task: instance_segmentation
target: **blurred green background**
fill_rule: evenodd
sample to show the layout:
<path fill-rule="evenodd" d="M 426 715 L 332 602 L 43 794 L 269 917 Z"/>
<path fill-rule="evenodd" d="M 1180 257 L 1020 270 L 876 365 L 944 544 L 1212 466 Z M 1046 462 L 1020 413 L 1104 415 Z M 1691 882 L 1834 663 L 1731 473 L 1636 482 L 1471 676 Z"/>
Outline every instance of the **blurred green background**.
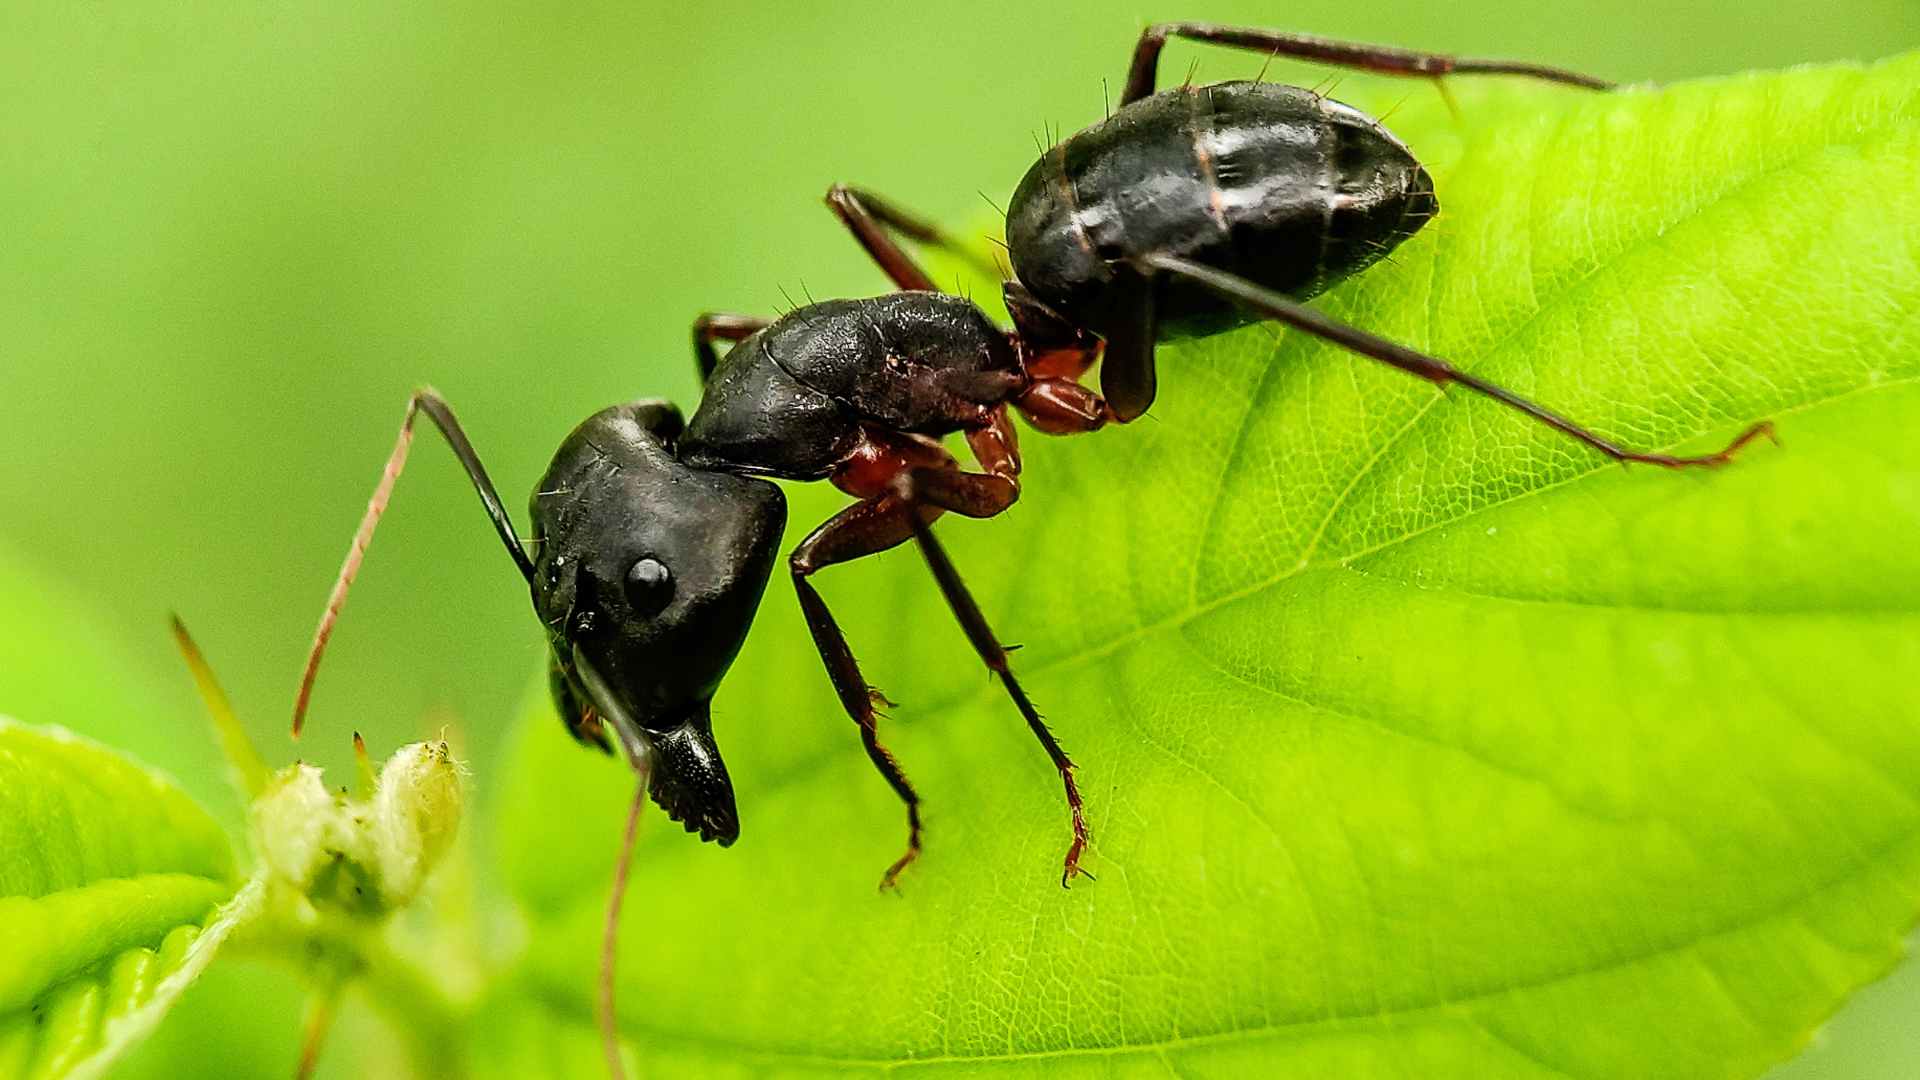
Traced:
<path fill-rule="evenodd" d="M 294 756 L 283 734 L 295 676 L 322 601 L 413 386 L 432 383 L 455 404 L 516 514 L 560 436 L 599 406 L 640 395 L 695 399 L 687 326 L 701 309 L 775 310 L 794 298 L 875 292 L 885 285 L 818 201 L 831 181 L 859 181 L 946 220 L 974 220 L 1012 189 L 1045 126 L 1077 127 L 1101 116 L 1103 83 L 1117 90 L 1134 36 L 1150 17 L 1239 21 L 1469 53 L 1534 58 L 1630 80 L 1662 80 L 1819 60 L 1876 58 L 1920 46 L 1916 0 L 1637 2 L 1251 4 L 1237 0 L 1152 9 L 1073 2 L 604 5 L 0 5 L 0 505 L 7 507 L 0 558 L 39 580 L 47 637 L 0 658 L 0 709 L 44 722 L 130 700 L 101 735 L 177 772 L 200 797 L 234 815 L 162 622 L 176 608 L 193 628 L 273 761 Z M 443 446 L 423 438 L 335 640 L 301 756 L 343 769 L 354 727 L 382 752 L 426 727 L 459 722 L 484 793 L 497 736 L 540 661 L 525 596 Z M 1920 1065 L 1920 976 L 1910 967 L 1864 997 L 1795 1076 L 1911 1075 Z M 47 687 L 46 671 L 74 641 L 118 653 L 128 688 Z M 1162 70 L 1213 79 L 1251 74 L 1259 58 L 1173 44 Z M 1275 70 L 1312 83 L 1322 70 Z M 293 1032 L 292 1014 L 260 1021 Z"/>

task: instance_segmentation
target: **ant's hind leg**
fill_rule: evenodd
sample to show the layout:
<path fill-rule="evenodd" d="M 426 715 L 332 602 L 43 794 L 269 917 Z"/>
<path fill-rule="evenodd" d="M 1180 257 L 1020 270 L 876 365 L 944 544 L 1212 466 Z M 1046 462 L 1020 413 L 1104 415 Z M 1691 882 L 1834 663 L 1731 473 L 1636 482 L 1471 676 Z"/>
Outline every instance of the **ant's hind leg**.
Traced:
<path fill-rule="evenodd" d="M 1143 32 L 1135 48 L 1121 105 L 1137 101 L 1154 93 L 1158 58 L 1169 36 L 1380 73 L 1437 78 L 1451 74 L 1494 74 L 1517 75 L 1596 90 L 1613 89 L 1615 83 L 1569 70 L 1523 61 L 1454 57 L 1445 54 L 1329 39 L 1304 34 L 1200 22 L 1176 22 L 1151 25 Z"/>
<path fill-rule="evenodd" d="M 1439 385 L 1458 384 L 1518 411 L 1618 461 L 1645 463 L 1671 468 L 1716 467 L 1727 464 L 1740 449 L 1761 436 L 1774 437 L 1772 421 L 1756 422 L 1718 452 L 1697 456 L 1678 456 L 1625 449 L 1584 427 L 1502 387 L 1472 375 L 1439 358 L 1428 355 L 1328 317 L 1314 308 L 1225 272 L 1171 255 L 1148 255 L 1142 260 L 1159 271 L 1180 275 L 1265 316 Z"/>
<path fill-rule="evenodd" d="M 871 192 L 845 184 L 835 184 L 828 191 L 825 201 L 862 246 L 899 289 L 907 291 L 941 291 L 930 276 L 896 241 L 895 233 L 919 244 L 941 248 L 966 259 L 997 279 L 1002 276 L 1000 269 L 923 218 L 903 210 Z"/>
<path fill-rule="evenodd" d="M 708 312 L 697 317 L 692 327 L 692 339 L 699 373 L 703 386 L 709 379 L 719 360 L 712 343 L 717 340 L 741 341 L 769 325 L 772 320 L 758 316 L 729 313 Z"/>

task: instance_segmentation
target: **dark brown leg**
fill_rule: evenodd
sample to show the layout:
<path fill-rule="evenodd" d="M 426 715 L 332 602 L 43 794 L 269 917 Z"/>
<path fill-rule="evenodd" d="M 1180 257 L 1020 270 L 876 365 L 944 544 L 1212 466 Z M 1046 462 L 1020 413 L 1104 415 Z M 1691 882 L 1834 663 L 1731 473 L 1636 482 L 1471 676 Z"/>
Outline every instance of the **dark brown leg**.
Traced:
<path fill-rule="evenodd" d="M 772 321 L 764 317 L 741 314 L 710 312 L 699 315 L 693 324 L 692 337 L 699 374 L 703 385 L 708 381 L 719 360 L 712 343 L 717 340 L 740 341 L 765 328 Z"/>
<path fill-rule="evenodd" d="M 842 704 L 860 728 L 869 757 L 908 808 L 909 840 L 907 852 L 885 871 L 881 888 L 889 887 L 920 852 L 919 798 L 892 755 L 878 742 L 875 704 L 885 700 L 867 684 L 837 623 L 808 578 L 822 568 L 892 548 L 912 536 L 918 540 L 943 594 L 979 654 L 1001 681 L 1062 776 L 1073 820 L 1073 839 L 1064 865 L 1063 884 L 1082 871 L 1077 863 L 1089 840 L 1081 800 L 1071 772 L 1074 768 L 1010 671 L 1006 651 L 1000 646 L 929 526 L 945 510 L 976 518 L 994 517 L 1019 498 L 1017 446 L 1003 407 L 984 427 L 967 433 L 968 442 L 987 473 L 964 473 L 938 446 L 870 434 L 870 447 L 834 480 L 841 489 L 868 495 L 815 530 L 790 556 L 790 569 L 808 627 Z M 883 467 L 892 466 L 886 489 L 873 494 Z"/>
<path fill-rule="evenodd" d="M 921 846 L 920 799 L 891 753 L 878 741 L 875 703 L 886 700 L 866 682 L 842 632 L 808 577 L 824 567 L 890 549 L 912 536 L 911 512 L 904 501 L 893 495 L 880 495 L 848 507 L 815 530 L 789 555 L 790 570 L 805 620 L 844 709 L 860 728 L 862 741 L 870 759 L 907 808 L 909 832 L 907 851 L 884 872 L 880 888 L 892 887 L 901 871 L 917 857 Z"/>
<path fill-rule="evenodd" d="M 1156 307 L 1158 291 L 1151 275 L 1138 275 L 1135 282 L 1112 287 L 1132 290 L 1138 299 L 1125 306 L 1132 319 L 1108 328 L 1100 375 L 1101 388 L 1114 419 L 1122 423 L 1130 422 L 1146 412 L 1157 395 L 1155 352 L 1158 324 Z"/>
<path fill-rule="evenodd" d="M 1075 875 L 1093 876 L 1078 865 L 1090 837 L 1083 812 L 1083 803 L 1073 773 L 1075 765 L 1064 751 L 1011 671 L 1007 652 L 997 639 L 924 515 L 909 515 L 908 522 L 947 603 L 983 662 L 1002 684 L 1060 775 L 1071 815 L 1072 839 L 1064 860 L 1061 882 L 1065 888 Z M 909 500 L 976 517 L 986 517 L 1003 510 L 1017 498 L 1018 486 L 1008 477 L 916 469 L 904 477 Z"/>
<path fill-rule="evenodd" d="M 1154 93 L 1158 57 L 1167 38 L 1171 36 L 1387 74 L 1438 77 L 1450 74 L 1503 74 L 1524 76 L 1596 90 L 1612 89 L 1615 83 L 1569 70 L 1522 61 L 1462 58 L 1436 53 L 1328 39 L 1303 34 L 1199 22 L 1158 23 L 1146 29 L 1136 45 L 1121 105 L 1137 101 Z"/>
<path fill-rule="evenodd" d="M 1760 436 L 1774 437 L 1771 421 L 1755 423 L 1717 453 L 1699 456 L 1681 456 L 1633 451 L 1621 447 L 1571 421 L 1501 387 L 1460 370 L 1449 363 L 1337 321 L 1308 306 L 1224 272 L 1174 256 L 1150 255 L 1143 260 L 1159 270 L 1184 276 L 1259 313 L 1439 385 L 1455 383 L 1497 401 L 1579 441 L 1617 461 L 1648 463 L 1670 468 L 1722 466 L 1740 449 Z"/>
<path fill-rule="evenodd" d="M 826 202 L 868 253 L 900 290 L 912 291 L 941 291 L 924 269 L 895 241 L 893 234 L 897 233 L 917 243 L 943 248 L 973 263 L 991 276 L 1000 277 L 1000 270 L 926 220 L 902 210 L 871 192 L 844 184 L 835 184 L 827 193 Z"/>

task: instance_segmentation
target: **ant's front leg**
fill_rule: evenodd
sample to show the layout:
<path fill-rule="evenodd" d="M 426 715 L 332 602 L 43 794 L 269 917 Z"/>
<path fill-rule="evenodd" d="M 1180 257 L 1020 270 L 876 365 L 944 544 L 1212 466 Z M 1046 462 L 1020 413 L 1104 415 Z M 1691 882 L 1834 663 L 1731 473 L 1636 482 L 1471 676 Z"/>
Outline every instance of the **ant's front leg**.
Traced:
<path fill-rule="evenodd" d="M 770 325 L 772 320 L 759 316 L 730 313 L 708 312 L 697 317 L 692 327 L 692 337 L 698 370 L 703 386 L 708 382 L 719 360 L 712 342 L 719 340 L 739 342 Z"/>
<path fill-rule="evenodd" d="M 920 799 L 891 752 L 878 741 L 876 704 L 887 700 L 866 682 L 837 622 L 809 578 L 822 568 L 893 548 L 912 536 L 908 507 L 899 498 L 884 494 L 847 507 L 816 529 L 789 556 L 790 571 L 803 614 L 816 647 L 844 709 L 860 728 L 862 742 L 872 763 L 906 806 L 909 832 L 906 852 L 887 868 L 881 881 L 881 889 L 891 888 L 902 870 L 918 857 L 921 847 Z"/>
<path fill-rule="evenodd" d="M 955 459 L 934 441 L 869 428 L 856 451 L 833 474 L 835 486 L 861 499 L 816 528 L 789 555 L 789 567 L 803 616 L 842 706 L 857 725 L 870 760 L 906 806 L 909 830 L 907 851 L 885 870 L 880 887 L 891 888 L 901 871 L 918 856 L 921 845 L 920 799 L 892 754 L 878 741 L 876 704 L 887 704 L 885 697 L 867 683 L 836 620 L 809 578 L 823 568 L 891 549 L 912 537 L 911 508 L 890 489 L 895 476 L 914 467 L 952 467 Z"/>
<path fill-rule="evenodd" d="M 932 514 L 910 514 L 907 520 L 945 599 L 979 657 L 1002 684 L 1037 740 L 1041 743 L 1061 779 L 1070 811 L 1072 836 L 1063 864 L 1061 883 L 1065 888 L 1076 875 L 1094 876 L 1078 864 L 1091 836 L 1084 817 L 1083 801 L 1074 776 L 1075 765 L 1045 723 L 1011 669 L 1008 652 L 995 635 L 948 555 L 931 530 Z M 986 475 L 922 468 L 903 474 L 897 486 L 910 505 L 948 510 L 973 517 L 989 517 L 1006 509 L 1018 497 L 1018 483 L 1003 473 Z"/>
<path fill-rule="evenodd" d="M 1499 74 L 1523 76 L 1597 90 L 1613 89 L 1614 83 L 1577 72 L 1524 61 L 1460 58 L 1438 53 L 1330 39 L 1281 31 L 1198 22 L 1176 22 L 1151 25 L 1143 32 L 1135 48 L 1121 105 L 1130 104 L 1154 93 L 1158 58 L 1168 36 L 1263 52 L 1271 56 L 1286 56 L 1379 73 L 1436 78 L 1451 74 Z"/>

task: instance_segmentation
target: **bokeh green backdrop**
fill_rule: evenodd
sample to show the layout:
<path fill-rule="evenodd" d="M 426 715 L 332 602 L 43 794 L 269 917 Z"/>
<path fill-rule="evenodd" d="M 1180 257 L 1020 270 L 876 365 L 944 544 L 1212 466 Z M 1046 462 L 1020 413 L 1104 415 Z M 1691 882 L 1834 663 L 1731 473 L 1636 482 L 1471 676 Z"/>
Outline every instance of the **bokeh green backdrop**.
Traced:
<path fill-rule="evenodd" d="M 186 615 L 273 760 L 293 756 L 282 732 L 294 677 L 323 597 L 412 387 L 432 383 L 454 401 L 515 512 L 562 434 L 596 407 L 643 394 L 695 399 L 687 325 L 704 308 L 772 311 L 794 298 L 875 292 L 884 285 L 818 201 L 831 181 L 857 180 L 948 220 L 973 219 L 1012 189 L 1042 128 L 1097 120 L 1141 24 L 1155 16 L 1241 21 L 1473 53 L 1537 58 L 1627 79 L 1663 80 L 1804 61 L 1876 57 L 1920 46 L 1916 0 L 1634 2 L 1257 4 L 1234 0 L 1155 8 L 1072 2 L 912 5 L 864 2 L 832 4 L 398 5 L 381 4 L 0 5 L 0 558 L 47 582 L 49 641 L 79 640 L 71 622 L 104 625 L 137 702 L 109 737 L 178 772 L 203 799 L 223 803 L 212 753 L 162 629 L 166 610 Z M 301 756 L 343 768 L 346 731 L 358 727 L 381 749 L 452 719 L 461 724 L 483 792 L 499 733 L 539 661 L 525 596 L 442 446 L 423 440 L 337 637 Z M 1795 1075 L 1903 1075 L 1920 1067 L 1920 975 L 1909 967 L 1854 1008 Z M 51 721 L 103 692 L 46 679 L 58 649 L 0 657 L 0 706 Z M 1173 45 L 1163 70 L 1219 78 L 1251 73 L 1259 59 Z M 256 1022 L 291 1033 L 295 1017 L 266 1012 Z"/>

